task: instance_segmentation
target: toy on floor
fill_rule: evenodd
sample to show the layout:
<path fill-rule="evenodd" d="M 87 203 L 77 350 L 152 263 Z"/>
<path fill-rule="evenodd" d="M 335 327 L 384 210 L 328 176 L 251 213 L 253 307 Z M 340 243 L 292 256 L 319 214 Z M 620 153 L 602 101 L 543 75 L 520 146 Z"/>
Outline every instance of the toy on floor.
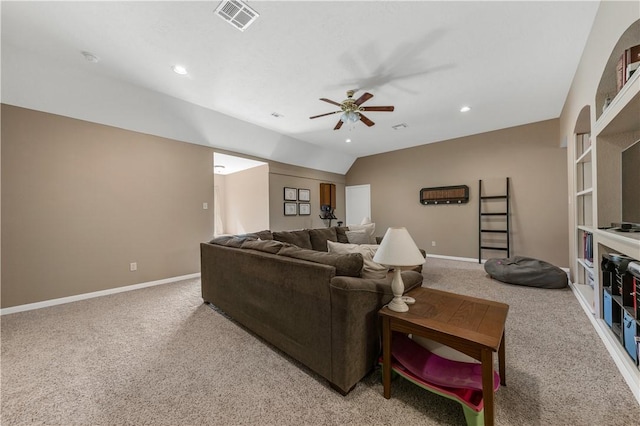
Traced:
<path fill-rule="evenodd" d="M 397 374 L 426 390 L 456 401 L 461 403 L 468 426 L 484 426 L 484 407 L 482 395 L 481 364 L 461 362 L 443 358 L 431 352 L 414 341 L 406 335 L 394 332 L 392 344 L 392 372 Z M 494 393 L 500 387 L 500 379 L 498 374 L 494 371 Z"/>

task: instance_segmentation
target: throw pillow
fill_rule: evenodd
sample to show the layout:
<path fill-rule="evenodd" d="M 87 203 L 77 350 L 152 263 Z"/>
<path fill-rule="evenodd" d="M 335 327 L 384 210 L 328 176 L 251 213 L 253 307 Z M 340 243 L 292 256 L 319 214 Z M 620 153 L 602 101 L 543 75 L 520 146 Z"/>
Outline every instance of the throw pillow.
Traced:
<path fill-rule="evenodd" d="M 372 244 L 347 244 L 328 241 L 327 244 L 330 253 L 346 254 L 349 253 L 358 253 L 362 254 L 363 259 L 362 278 L 385 279 L 389 269 L 385 266 L 373 261 L 373 258 L 379 246 Z"/>
<path fill-rule="evenodd" d="M 311 249 L 313 248 L 311 242 L 308 230 L 299 230 L 297 231 L 277 231 L 272 233 L 274 241 L 275 240 L 292 244 L 302 248 Z"/>
<path fill-rule="evenodd" d="M 283 247 L 278 253 L 278 255 L 290 257 L 294 258 L 332 266 L 336 267 L 336 276 L 342 276 L 359 277 L 363 266 L 363 259 L 362 255 L 358 253 L 340 254 L 316 251 L 289 246 L 290 247 Z"/>
<path fill-rule="evenodd" d="M 369 238 L 368 244 L 376 244 L 375 233 L 375 223 L 368 223 L 370 224 L 358 225 L 348 225 L 349 231 L 364 231 L 368 234 Z"/>
<path fill-rule="evenodd" d="M 330 228 L 310 229 L 309 234 L 312 247 L 313 250 L 321 251 L 326 252 L 328 251 L 327 245 L 327 241 L 337 241 L 337 237 L 336 228 Z"/>
<path fill-rule="evenodd" d="M 360 231 L 346 231 L 346 235 L 349 243 L 354 244 L 369 244 L 370 242 L 369 238 L 369 234 L 363 230 L 358 230 Z"/>

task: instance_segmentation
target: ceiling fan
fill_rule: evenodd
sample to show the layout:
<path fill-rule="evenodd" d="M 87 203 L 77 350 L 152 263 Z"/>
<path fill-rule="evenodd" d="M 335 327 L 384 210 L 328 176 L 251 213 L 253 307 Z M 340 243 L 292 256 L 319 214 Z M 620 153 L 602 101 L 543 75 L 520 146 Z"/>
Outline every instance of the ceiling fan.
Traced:
<path fill-rule="evenodd" d="M 366 92 L 356 100 L 353 100 L 354 90 L 347 90 L 347 99 L 346 99 L 340 103 L 324 98 L 319 99 L 323 101 L 340 107 L 341 110 L 310 117 L 310 119 L 313 119 L 342 112 L 342 116 L 334 128 L 334 130 L 339 130 L 344 123 L 361 121 L 370 127 L 376 124 L 361 113 L 366 112 L 389 112 L 394 111 L 394 106 L 372 106 L 366 107 L 360 106 L 374 96 L 370 93 Z"/>

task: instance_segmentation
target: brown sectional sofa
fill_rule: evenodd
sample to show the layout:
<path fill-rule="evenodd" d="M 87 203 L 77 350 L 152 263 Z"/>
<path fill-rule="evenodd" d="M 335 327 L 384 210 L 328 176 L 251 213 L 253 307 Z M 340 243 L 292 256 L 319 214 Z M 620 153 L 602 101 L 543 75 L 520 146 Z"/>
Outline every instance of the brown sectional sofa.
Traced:
<path fill-rule="evenodd" d="M 363 261 L 361 254 L 339 255 L 327 252 L 327 240 L 346 242 L 345 228 L 333 228 L 277 232 L 266 231 L 240 236 L 220 237 L 201 245 L 202 296 L 205 302 L 213 304 L 239 323 L 329 381 L 332 387 L 345 395 L 375 366 L 379 352 L 380 323 L 376 312 L 392 298 L 390 273 L 386 279 L 365 279 L 360 277 Z M 416 271 L 402 271 L 406 291 L 422 284 L 422 274 Z"/>

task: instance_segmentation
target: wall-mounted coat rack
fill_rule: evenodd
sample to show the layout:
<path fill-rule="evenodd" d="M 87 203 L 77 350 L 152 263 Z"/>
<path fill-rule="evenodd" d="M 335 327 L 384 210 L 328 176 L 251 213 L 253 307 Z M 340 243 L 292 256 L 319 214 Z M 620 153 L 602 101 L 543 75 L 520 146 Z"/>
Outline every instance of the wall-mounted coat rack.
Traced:
<path fill-rule="evenodd" d="M 433 204 L 458 204 L 467 203 L 469 200 L 469 187 L 465 185 L 458 185 L 456 186 L 437 187 L 427 188 L 422 188 L 420 191 L 420 203 L 424 205 Z"/>

